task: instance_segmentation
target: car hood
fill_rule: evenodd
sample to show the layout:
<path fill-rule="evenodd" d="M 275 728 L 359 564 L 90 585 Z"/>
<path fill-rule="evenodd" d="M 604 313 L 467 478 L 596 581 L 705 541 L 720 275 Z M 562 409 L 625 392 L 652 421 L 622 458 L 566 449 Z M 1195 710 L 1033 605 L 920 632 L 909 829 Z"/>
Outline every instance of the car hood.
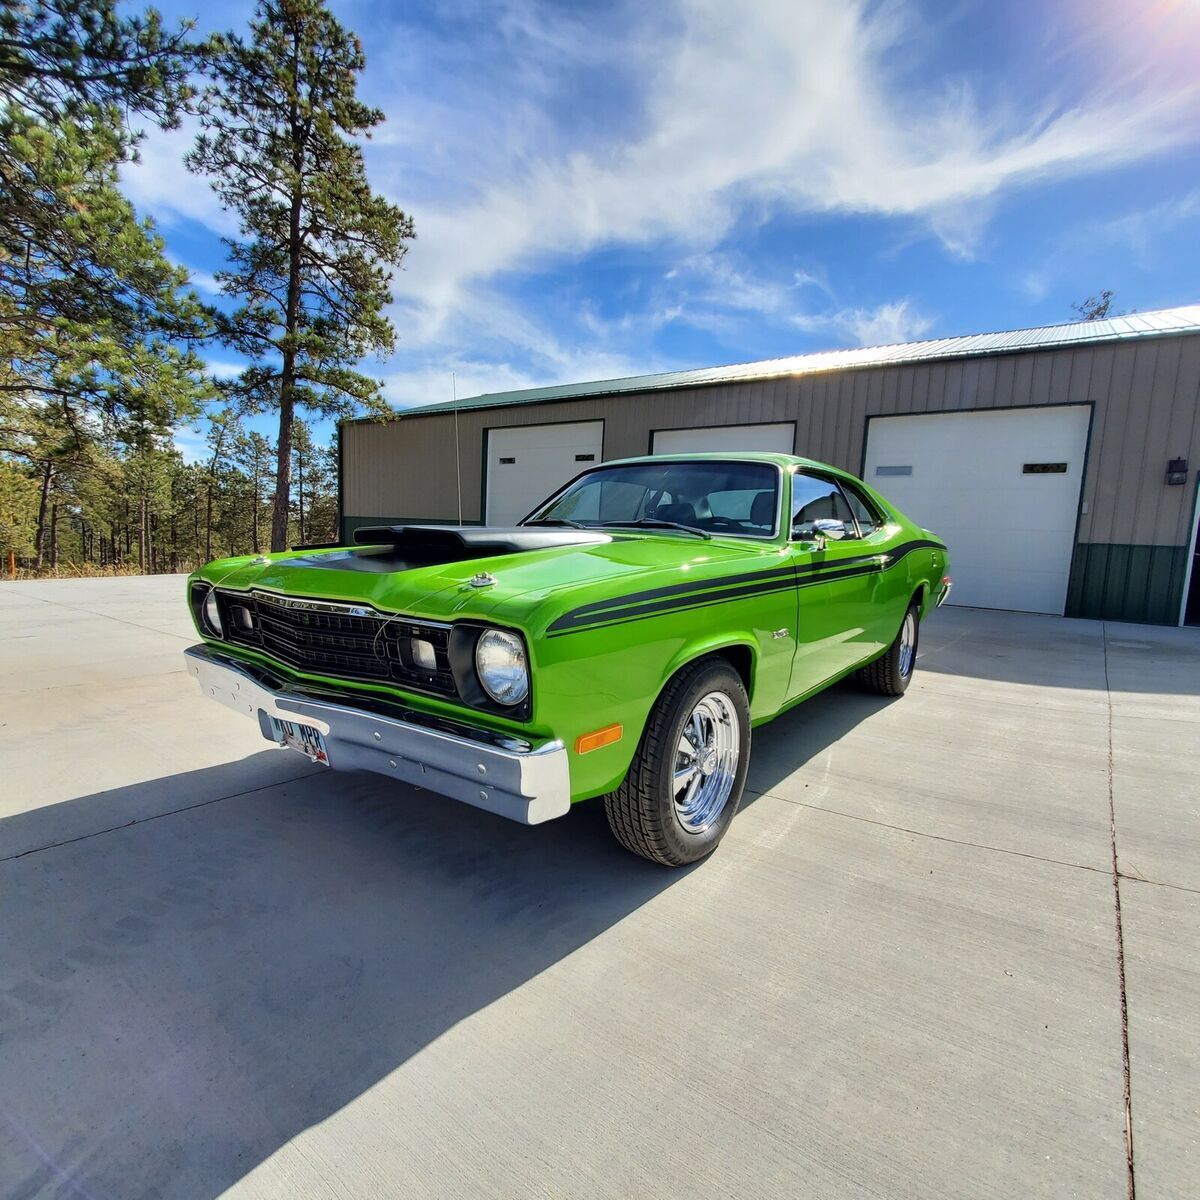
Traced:
<path fill-rule="evenodd" d="M 195 577 L 237 591 L 259 588 L 282 594 L 370 604 L 379 609 L 431 620 L 486 619 L 538 632 L 578 605 L 622 597 L 650 588 L 684 582 L 699 584 L 731 573 L 778 565 L 784 559 L 780 545 L 722 538 L 702 540 L 683 534 L 615 533 L 600 540 L 423 565 L 399 562 L 388 547 L 347 548 L 219 560 L 202 569 Z"/>

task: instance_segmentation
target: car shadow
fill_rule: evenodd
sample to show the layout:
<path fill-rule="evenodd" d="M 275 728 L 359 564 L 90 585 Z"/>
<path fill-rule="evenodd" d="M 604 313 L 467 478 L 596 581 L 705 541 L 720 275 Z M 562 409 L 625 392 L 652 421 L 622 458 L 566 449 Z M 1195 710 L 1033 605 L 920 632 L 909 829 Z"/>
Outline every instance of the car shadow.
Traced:
<path fill-rule="evenodd" d="M 217 1196 L 294 1137 L 339 1110 L 453 1027 L 539 975 L 687 876 L 628 855 L 610 837 L 601 801 L 584 802 L 562 820 L 531 828 L 372 777 L 318 772 L 264 784 L 281 755 L 269 750 L 248 759 L 107 791 L 0 821 L 0 846 L 27 850 L 1 864 L 5 950 L 0 965 L 0 1151 L 5 1195 Z M 747 803 L 886 702 L 839 686 L 758 732 Z M 37 836 L 71 827 L 58 808 L 84 807 L 91 835 L 40 849 Z"/>
<path fill-rule="evenodd" d="M 754 731 L 751 759 L 742 807 L 746 807 L 812 759 L 818 757 L 852 730 L 897 701 L 898 697 L 885 697 L 870 693 L 847 680 L 817 694 Z"/>

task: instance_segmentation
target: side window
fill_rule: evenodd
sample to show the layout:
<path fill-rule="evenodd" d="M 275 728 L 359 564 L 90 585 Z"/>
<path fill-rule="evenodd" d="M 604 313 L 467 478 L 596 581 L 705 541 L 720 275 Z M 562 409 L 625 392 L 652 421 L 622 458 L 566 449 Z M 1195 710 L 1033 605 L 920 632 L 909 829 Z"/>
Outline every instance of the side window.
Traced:
<path fill-rule="evenodd" d="M 843 483 L 843 489 L 850 507 L 858 524 L 861 536 L 866 537 L 880 527 L 883 522 L 880 516 L 864 496 L 851 484 Z"/>
<path fill-rule="evenodd" d="M 854 528 L 852 512 L 839 487 L 832 481 L 800 473 L 793 475 L 792 494 L 792 529 L 794 533 L 798 526 L 808 525 L 818 519 L 837 519 L 846 523 L 852 537 Z"/>

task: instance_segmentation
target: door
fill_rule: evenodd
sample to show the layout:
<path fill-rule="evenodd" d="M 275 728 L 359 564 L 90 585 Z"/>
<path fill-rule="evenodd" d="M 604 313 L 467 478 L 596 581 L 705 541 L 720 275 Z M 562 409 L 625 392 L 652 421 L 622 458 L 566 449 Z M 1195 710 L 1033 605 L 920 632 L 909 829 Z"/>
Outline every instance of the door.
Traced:
<path fill-rule="evenodd" d="M 792 478 L 792 556 L 797 572 L 797 623 L 790 696 L 802 695 L 856 666 L 884 648 L 894 635 L 902 614 L 896 615 L 893 628 L 891 609 L 879 592 L 886 581 L 882 570 L 882 553 L 889 536 L 873 516 L 860 526 L 846 497 L 836 480 L 797 471 Z M 842 540 L 818 538 L 812 524 L 821 518 L 842 521 L 848 534 Z"/>
<path fill-rule="evenodd" d="M 795 439 L 795 425 L 793 421 L 773 424 L 731 425 L 654 431 L 652 438 L 651 453 L 658 454 L 752 451 L 764 451 L 792 453 Z"/>
<path fill-rule="evenodd" d="M 954 585 L 950 603 L 967 606 L 1060 614 L 1064 613 L 1086 452 L 1090 407 L 1074 406 L 876 417 L 869 421 L 864 478 L 911 518 L 936 533 L 948 544 Z"/>
<path fill-rule="evenodd" d="M 488 429 L 486 435 L 485 522 L 494 525 L 513 525 L 576 475 L 602 460 L 603 421 L 591 421 Z"/>

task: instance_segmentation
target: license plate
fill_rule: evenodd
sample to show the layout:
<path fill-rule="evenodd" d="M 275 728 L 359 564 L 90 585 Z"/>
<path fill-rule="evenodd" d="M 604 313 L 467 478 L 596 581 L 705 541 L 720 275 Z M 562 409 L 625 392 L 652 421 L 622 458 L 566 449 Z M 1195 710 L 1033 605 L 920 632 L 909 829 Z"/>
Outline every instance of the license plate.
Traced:
<path fill-rule="evenodd" d="M 303 724 L 271 718 L 275 735 L 280 744 L 305 754 L 311 761 L 325 765 L 330 765 L 327 751 L 323 736 L 318 729 Z"/>

